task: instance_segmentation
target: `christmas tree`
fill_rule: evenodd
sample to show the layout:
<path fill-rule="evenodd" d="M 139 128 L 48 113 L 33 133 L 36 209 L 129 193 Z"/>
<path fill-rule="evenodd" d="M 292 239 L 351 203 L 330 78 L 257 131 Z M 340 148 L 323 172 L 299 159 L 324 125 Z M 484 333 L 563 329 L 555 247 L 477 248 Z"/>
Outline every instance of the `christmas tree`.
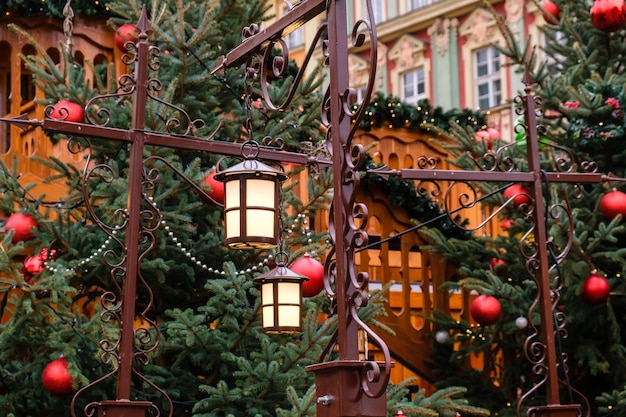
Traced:
<path fill-rule="evenodd" d="M 592 415 L 625 416 L 624 323 L 625 317 L 624 289 L 625 243 L 623 186 L 621 181 L 583 184 L 555 184 L 545 180 L 542 197 L 546 205 L 546 222 L 551 284 L 559 289 L 560 297 L 554 301 L 554 317 L 542 328 L 551 333 L 554 323 L 564 323 L 565 332 L 554 332 L 557 355 L 566 359 L 566 363 L 558 362 L 562 404 L 582 404 L 583 411 Z M 444 290 L 460 289 L 481 294 L 471 305 L 472 317 L 478 324 L 454 320 L 440 313 L 431 318 L 446 337 L 440 338 L 431 360 L 441 376 L 437 386 L 459 385 L 467 387 L 471 403 L 488 408 L 497 415 L 515 415 L 517 402 L 522 400 L 523 408 L 546 403 L 545 390 L 533 388 L 543 376 L 541 368 L 531 367 L 524 344 L 533 327 L 541 326 L 537 308 L 531 308 L 538 291 L 520 251 L 532 251 L 533 236 L 528 234 L 531 222 L 524 216 L 530 203 L 527 184 L 477 183 L 487 211 L 494 213 L 504 232 L 496 238 L 480 238 L 470 241 L 444 239 L 438 231 L 428 230 L 435 250 L 443 253 L 452 261 L 459 258 L 459 281 L 450 283 Z M 601 173 L 622 178 L 626 175 L 624 160 L 624 85 L 626 74 L 624 64 L 624 1 L 584 1 L 552 0 L 541 3 L 546 23 L 541 27 L 543 40 L 519 40 L 508 28 L 504 20 L 494 11 L 507 42 L 497 48 L 509 58 L 521 78 L 526 70 L 527 82 L 539 98 L 538 141 L 542 166 L 549 173 L 558 164 L 563 171 Z M 457 167 L 473 170 L 478 166 L 491 167 L 490 162 L 508 159 L 513 170 L 528 170 L 527 140 L 530 127 L 520 117 L 514 139 L 491 142 L 491 155 L 481 156 L 487 151 L 484 141 L 476 139 L 474 131 L 456 125 L 439 131 L 453 142 L 447 146 Z M 482 357 L 484 369 L 473 369 L 467 364 L 476 354 Z M 508 201 L 503 210 L 496 210 Z"/>

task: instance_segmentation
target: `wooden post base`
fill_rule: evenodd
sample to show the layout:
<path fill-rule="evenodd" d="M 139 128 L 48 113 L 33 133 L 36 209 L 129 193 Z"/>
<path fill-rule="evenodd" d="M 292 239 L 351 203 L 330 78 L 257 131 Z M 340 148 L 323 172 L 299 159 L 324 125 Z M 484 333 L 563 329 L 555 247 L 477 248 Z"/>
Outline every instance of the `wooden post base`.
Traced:
<path fill-rule="evenodd" d="M 530 417 L 578 417 L 582 416 L 581 404 L 560 405 L 556 404 L 557 405 L 548 405 L 529 408 L 527 415 Z"/>
<path fill-rule="evenodd" d="M 369 397 L 364 391 L 362 387 L 364 361 L 332 361 L 308 366 L 305 370 L 315 372 L 317 402 L 316 417 L 386 417 L 386 394 L 384 389 L 379 397 Z"/>
<path fill-rule="evenodd" d="M 112 401 L 104 401 L 96 403 L 96 407 L 98 408 L 98 417 L 147 417 L 149 408 L 155 410 L 156 408 L 152 402 L 142 401 L 110 400 Z"/>

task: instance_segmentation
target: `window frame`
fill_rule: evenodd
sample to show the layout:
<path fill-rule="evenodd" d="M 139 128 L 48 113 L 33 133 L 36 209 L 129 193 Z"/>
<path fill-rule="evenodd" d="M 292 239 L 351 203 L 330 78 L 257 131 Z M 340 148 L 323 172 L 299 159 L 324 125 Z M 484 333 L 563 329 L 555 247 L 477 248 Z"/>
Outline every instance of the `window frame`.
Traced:
<path fill-rule="evenodd" d="M 502 103 L 502 67 L 500 61 L 501 55 L 497 49 L 493 46 L 487 46 L 473 50 L 473 61 L 475 80 L 475 104 L 478 109 L 483 110 L 495 107 Z M 480 54 L 484 52 L 486 56 L 484 60 L 480 60 Z M 487 92 L 481 92 L 486 86 Z"/>
<path fill-rule="evenodd" d="M 410 11 L 417 10 L 421 8 L 425 7 L 431 4 L 431 0 L 408 0 L 408 10 Z"/>
<path fill-rule="evenodd" d="M 426 72 L 424 66 L 419 66 L 400 73 L 400 84 L 401 100 L 407 104 L 416 105 L 419 101 L 427 98 L 426 89 L 426 80 L 425 76 Z M 406 95 L 407 91 L 407 76 L 409 76 L 412 75 L 411 91 L 412 95 L 408 96 Z"/>

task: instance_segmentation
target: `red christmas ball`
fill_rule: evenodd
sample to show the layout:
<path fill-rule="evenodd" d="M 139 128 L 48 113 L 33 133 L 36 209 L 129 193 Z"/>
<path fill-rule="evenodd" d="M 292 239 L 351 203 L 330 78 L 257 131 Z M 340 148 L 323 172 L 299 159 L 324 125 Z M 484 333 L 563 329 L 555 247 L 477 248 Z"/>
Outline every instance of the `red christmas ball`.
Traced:
<path fill-rule="evenodd" d="M 308 281 L 304 281 L 302 287 L 302 295 L 305 297 L 312 297 L 320 293 L 324 288 L 324 265 L 316 259 L 311 258 L 309 254 L 305 254 L 303 257 L 293 262 L 289 269 L 309 279 Z"/>
<path fill-rule="evenodd" d="M 544 20 L 549 23 L 554 23 L 560 19 L 560 15 L 561 11 L 559 7 L 551 0 L 545 0 L 542 5 L 543 13 Z"/>
<path fill-rule="evenodd" d="M 205 176 L 204 181 L 206 185 L 211 189 L 208 194 L 214 201 L 204 198 L 203 199 L 204 203 L 210 204 L 216 202 L 223 206 L 224 202 L 224 183 L 215 179 L 216 172 L 214 170 Z"/>
<path fill-rule="evenodd" d="M 24 267 L 23 272 L 26 282 L 30 282 L 30 279 L 37 274 L 44 270 L 45 261 L 53 261 L 56 255 L 56 250 L 48 250 L 47 248 L 43 248 L 39 254 L 27 257 L 24 261 Z"/>
<path fill-rule="evenodd" d="M 37 274 L 43 271 L 44 265 L 45 260 L 39 255 L 33 255 L 35 256 L 30 256 L 25 259 L 24 264 L 24 268 L 23 272 L 25 280 L 29 282 L 32 277 Z"/>
<path fill-rule="evenodd" d="M 488 131 L 483 129 L 484 130 L 480 130 L 476 131 L 475 136 L 477 140 L 482 140 L 484 139 L 487 143 L 490 138 L 490 135 Z"/>
<path fill-rule="evenodd" d="M 517 207 L 523 204 L 530 204 L 530 198 L 528 195 L 528 190 L 519 184 L 514 184 L 507 188 L 503 193 L 503 197 L 507 200 L 514 197 L 513 204 Z"/>
<path fill-rule="evenodd" d="M 489 136 L 489 139 L 493 140 L 502 138 L 502 136 L 499 130 L 494 128 L 489 128 L 486 130 Z"/>
<path fill-rule="evenodd" d="M 34 235 L 33 229 L 39 229 L 39 223 L 30 215 L 18 212 L 11 215 L 6 221 L 5 226 L 5 230 L 7 233 L 12 230 L 15 231 L 11 242 L 15 243 L 32 239 Z"/>
<path fill-rule="evenodd" d="M 80 123 L 84 122 L 84 109 L 78 104 L 68 100 L 64 100 L 57 102 L 54 106 L 53 110 L 49 116 L 54 119 L 61 120 L 69 122 Z"/>
<path fill-rule="evenodd" d="M 592 24 L 599 29 L 606 32 L 613 32 L 622 29 L 626 21 L 626 9 L 624 0 L 595 0 L 595 1 L 590 10 Z"/>
<path fill-rule="evenodd" d="M 500 223 L 500 227 L 505 230 L 511 228 L 514 224 L 513 220 L 506 218 L 508 219 L 503 219 Z"/>
<path fill-rule="evenodd" d="M 500 318 L 501 312 L 501 305 L 498 299 L 489 295 L 480 295 L 472 301 L 470 308 L 470 313 L 473 319 L 478 323 L 482 325 L 490 325 L 496 322 Z"/>
<path fill-rule="evenodd" d="M 605 219 L 610 220 L 614 218 L 620 213 L 624 219 L 626 216 L 626 193 L 614 189 L 602 196 L 600 202 L 599 207 L 602 214 Z"/>
<path fill-rule="evenodd" d="M 585 281 L 582 286 L 582 297 L 584 301 L 591 305 L 596 305 L 604 303 L 608 299 L 610 291 L 610 286 L 607 279 L 599 275 L 592 273 Z"/>
<path fill-rule="evenodd" d="M 49 363 L 44 369 L 42 375 L 42 383 L 46 391 L 53 395 L 60 397 L 70 395 L 73 391 L 73 379 L 68 370 L 68 364 L 65 358 L 61 357 Z"/>
<path fill-rule="evenodd" d="M 129 41 L 137 42 L 138 38 L 138 30 L 134 24 L 125 24 L 120 26 L 116 32 L 114 39 L 117 48 L 123 53 L 127 52 L 125 47 L 125 43 Z"/>
<path fill-rule="evenodd" d="M 495 257 L 490 260 L 490 265 L 492 270 L 498 275 L 499 275 L 503 274 L 506 263 L 504 260 Z"/>

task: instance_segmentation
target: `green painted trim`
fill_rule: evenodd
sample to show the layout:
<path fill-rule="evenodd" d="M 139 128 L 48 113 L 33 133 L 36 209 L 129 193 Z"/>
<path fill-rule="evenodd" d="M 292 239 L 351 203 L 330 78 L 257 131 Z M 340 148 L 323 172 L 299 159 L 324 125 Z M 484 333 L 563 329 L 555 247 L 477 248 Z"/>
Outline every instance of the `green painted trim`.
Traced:
<path fill-rule="evenodd" d="M 456 27 L 449 27 L 449 34 L 448 51 L 443 55 L 440 54 L 436 41 L 431 41 L 432 49 L 433 92 L 433 101 L 439 106 L 446 108 L 456 108 L 460 107 L 461 97 L 460 91 L 459 58 L 457 52 L 458 43 Z"/>
<path fill-rule="evenodd" d="M 451 102 L 449 108 L 460 108 L 461 102 L 460 79 L 460 75 L 459 58 L 460 54 L 458 50 L 458 32 L 456 27 L 450 25 L 449 32 L 450 37 L 448 53 L 450 60 L 449 66 L 451 79 L 450 81 L 451 93 Z"/>
<path fill-rule="evenodd" d="M 522 77 L 517 73 L 518 67 L 509 67 L 510 81 L 510 85 L 512 96 L 514 96 L 523 92 L 525 87 L 522 81 Z M 520 50 L 524 50 L 525 45 L 525 41 L 528 35 L 525 31 L 524 19 L 522 17 L 518 22 L 513 24 L 509 24 L 509 27 L 512 33 L 520 32 L 520 36 L 518 37 Z"/>

